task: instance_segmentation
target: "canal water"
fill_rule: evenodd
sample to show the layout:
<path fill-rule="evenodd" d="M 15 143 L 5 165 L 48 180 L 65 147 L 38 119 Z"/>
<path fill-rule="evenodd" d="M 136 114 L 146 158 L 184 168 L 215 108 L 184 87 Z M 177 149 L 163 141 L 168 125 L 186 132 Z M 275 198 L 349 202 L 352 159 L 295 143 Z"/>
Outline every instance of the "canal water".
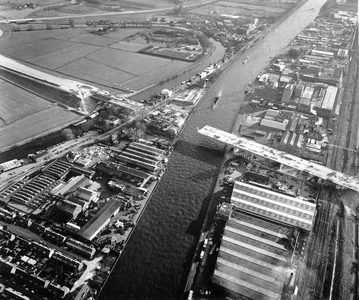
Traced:
<path fill-rule="evenodd" d="M 168 167 L 147 208 L 100 296 L 100 300 L 115 299 L 172 299 L 179 298 L 183 290 L 196 244 L 198 240 L 205 213 L 209 204 L 211 188 L 218 174 L 224 151 L 224 145 L 198 134 L 196 130 L 206 125 L 210 125 L 226 131 L 231 131 L 239 108 L 244 98 L 244 92 L 246 84 L 252 81 L 261 70 L 268 65 L 270 59 L 283 49 L 301 30 L 314 20 L 325 0 L 309 0 L 286 20 L 241 56 L 249 58 L 247 64 L 242 64 L 243 58 L 234 63 L 216 82 L 198 105 L 187 124 L 179 141 L 169 161 Z M 222 90 L 222 96 L 216 108 L 211 110 L 211 105 L 214 98 Z"/>
<path fill-rule="evenodd" d="M 207 125 L 211 125 L 226 131 L 231 131 L 238 110 L 244 98 L 244 92 L 246 84 L 252 81 L 261 70 L 268 65 L 270 59 L 283 49 L 301 30 L 314 20 L 325 0 L 309 0 L 275 29 L 244 53 L 242 58 L 232 65 L 216 82 L 198 105 L 187 124 L 179 141 L 169 161 L 168 167 L 161 181 L 139 223 L 100 296 L 100 300 L 119 299 L 175 299 L 180 297 L 184 287 L 195 247 L 199 237 L 201 228 L 209 202 L 211 187 L 216 178 L 223 157 L 224 145 L 198 134 L 197 129 Z M 211 103 L 221 90 L 222 96 L 216 108 L 212 110 Z M 249 56 L 247 64 L 242 64 L 243 58 Z"/>

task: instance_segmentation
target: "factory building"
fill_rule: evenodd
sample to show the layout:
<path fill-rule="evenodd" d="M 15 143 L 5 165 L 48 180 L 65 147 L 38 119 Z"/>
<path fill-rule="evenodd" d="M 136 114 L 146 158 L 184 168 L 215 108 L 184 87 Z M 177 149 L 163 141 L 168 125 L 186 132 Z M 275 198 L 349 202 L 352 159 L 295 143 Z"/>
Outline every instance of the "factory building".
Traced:
<path fill-rule="evenodd" d="M 215 267 L 212 282 L 226 291 L 231 298 L 246 297 L 246 299 L 263 300 L 280 300 L 284 287 L 289 282 L 294 254 L 295 241 L 301 238 L 300 231 L 306 232 L 311 231 L 315 213 L 315 205 L 311 203 L 256 185 L 235 181 L 231 199 L 232 211 L 226 214 L 225 218 L 220 218 L 226 221 Z"/>
<path fill-rule="evenodd" d="M 101 172 L 128 182 L 134 183 L 136 185 L 140 186 L 144 185 L 150 178 L 151 176 L 152 175 L 145 172 L 124 166 L 125 165 L 115 163 L 110 161 L 101 161 L 101 162 L 97 164 L 96 169 Z"/>
<path fill-rule="evenodd" d="M 291 106 L 301 112 L 314 114 L 324 118 L 328 118 L 333 117 L 336 113 L 336 106 L 335 106 L 338 89 L 336 86 L 333 86 L 322 83 L 305 83 L 307 84 L 287 85 L 283 91 L 282 98 L 282 102 L 286 104 Z"/>
<path fill-rule="evenodd" d="M 79 188 L 88 185 L 90 181 L 89 180 L 85 175 L 79 175 L 81 176 L 72 177 L 67 183 L 63 182 L 59 183 L 50 193 L 51 195 L 60 196 L 64 196 L 72 193 Z"/>
<path fill-rule="evenodd" d="M 82 227 L 78 233 L 79 236 L 85 239 L 90 241 L 94 239 L 101 230 L 110 222 L 110 218 L 114 216 L 119 212 L 122 205 L 121 201 L 113 199 L 107 202 L 86 224 Z"/>
<path fill-rule="evenodd" d="M 26 184 L 22 186 L 21 186 L 16 190 L 9 194 L 11 200 L 16 201 L 16 202 L 28 205 L 29 203 L 39 196 L 52 184 L 56 181 L 56 177 L 55 179 L 52 175 L 46 174 L 40 174 L 32 180 L 30 181 Z"/>
<path fill-rule="evenodd" d="M 18 159 L 14 159 L 0 164 L 0 173 L 5 172 L 18 167 L 21 166 L 21 161 L 18 160 Z"/>
<path fill-rule="evenodd" d="M 54 176 L 58 179 L 60 179 L 62 178 L 70 171 L 72 164 L 64 160 L 60 159 L 58 160 L 56 160 L 50 164 L 42 170 L 44 173 L 49 174 Z"/>
<path fill-rule="evenodd" d="M 315 213 L 315 204 L 298 199 L 294 197 L 256 186 L 242 182 L 236 181 L 232 193 L 231 202 L 234 206 L 236 210 L 242 211 L 255 216 L 263 218 L 292 227 L 299 227 L 299 228 L 307 231 L 311 231 L 313 224 Z"/>
<path fill-rule="evenodd" d="M 290 274 L 289 268 L 290 262 L 293 252 L 290 245 L 290 239 L 294 237 L 294 230 L 284 231 L 282 226 L 270 223 L 268 221 L 249 217 L 242 213 L 232 212 L 225 226 L 222 240 L 220 246 L 214 272 L 212 279 L 213 283 L 227 291 L 231 297 L 245 296 L 249 299 L 262 300 L 275 300 L 280 299 L 283 289 L 289 278 Z"/>
<path fill-rule="evenodd" d="M 267 119 L 268 118 L 263 118 L 260 123 L 261 126 L 265 126 L 273 129 L 284 130 L 286 129 L 288 122 L 288 120 L 279 121 Z"/>

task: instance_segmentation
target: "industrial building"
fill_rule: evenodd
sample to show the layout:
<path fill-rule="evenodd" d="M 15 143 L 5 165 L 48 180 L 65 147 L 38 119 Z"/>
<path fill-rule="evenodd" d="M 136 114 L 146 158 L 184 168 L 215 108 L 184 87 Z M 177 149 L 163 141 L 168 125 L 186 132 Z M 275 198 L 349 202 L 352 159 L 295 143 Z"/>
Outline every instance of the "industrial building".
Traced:
<path fill-rule="evenodd" d="M 5 172 L 18 167 L 21 166 L 21 161 L 18 160 L 18 159 L 14 159 L 0 164 L 0 173 Z"/>
<path fill-rule="evenodd" d="M 67 183 L 63 182 L 59 183 L 50 193 L 52 195 L 64 196 L 68 194 L 72 193 L 76 190 L 81 187 L 84 187 L 89 184 L 89 179 L 83 175 L 80 176 L 72 177 Z"/>
<path fill-rule="evenodd" d="M 217 213 L 218 218 L 226 221 L 215 267 L 212 282 L 226 291 L 231 298 L 237 298 L 243 296 L 247 299 L 260 300 L 279 300 L 294 271 L 292 267 L 294 252 L 298 239 L 304 239 L 312 228 L 316 210 L 316 205 L 271 189 L 239 181 L 234 183 L 231 199 L 231 209 L 220 209 Z"/>
<path fill-rule="evenodd" d="M 165 151 L 159 149 L 153 146 L 148 145 L 141 143 L 135 142 L 128 145 L 130 146 L 123 151 L 114 150 L 116 154 L 115 159 L 120 162 L 125 163 L 130 167 L 134 166 L 135 168 L 138 167 L 142 169 L 146 172 L 152 173 L 158 170 L 161 161 L 164 157 Z"/>
<path fill-rule="evenodd" d="M 97 164 L 96 168 L 97 170 L 106 174 L 134 184 L 140 186 L 144 185 L 150 178 L 151 174 L 132 168 L 127 167 L 121 164 L 119 164 L 109 161 L 101 161 L 101 162 Z"/>
<path fill-rule="evenodd" d="M 193 89 L 191 90 L 187 90 L 182 93 L 178 95 L 172 100 L 173 102 L 173 103 L 181 105 L 195 105 L 202 95 L 203 91 L 204 90 L 199 90 Z"/>
<path fill-rule="evenodd" d="M 297 227 L 307 231 L 311 231 L 315 215 L 315 204 L 268 189 L 253 185 L 238 181 L 236 181 L 233 190 L 231 198 L 231 202 L 234 206 L 234 210 L 239 210 L 255 216 L 264 218 L 271 221 L 283 224 L 290 227 Z"/>
<path fill-rule="evenodd" d="M 122 205 L 121 201 L 113 199 L 107 202 L 83 227 L 79 230 L 78 235 L 83 238 L 90 241 L 94 239 L 101 230 L 110 222 L 110 218 L 114 216 L 119 212 Z"/>
<path fill-rule="evenodd" d="M 268 222 L 267 220 L 254 218 L 248 216 L 234 211 L 231 214 L 225 226 L 212 279 L 213 283 L 226 290 L 231 297 L 245 296 L 249 299 L 260 300 L 276 300 L 280 299 L 285 285 L 288 281 L 291 272 L 290 265 L 293 253 L 290 241 L 295 235 L 295 230 L 285 229 L 281 225 Z"/>

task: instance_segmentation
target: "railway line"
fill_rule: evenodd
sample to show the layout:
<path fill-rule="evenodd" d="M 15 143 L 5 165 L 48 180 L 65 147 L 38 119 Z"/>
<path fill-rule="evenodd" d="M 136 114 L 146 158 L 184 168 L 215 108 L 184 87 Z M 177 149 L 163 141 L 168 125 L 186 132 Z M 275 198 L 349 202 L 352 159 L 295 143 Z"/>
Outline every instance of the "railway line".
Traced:
<path fill-rule="evenodd" d="M 351 54 L 351 62 L 349 66 L 346 83 L 344 88 L 345 92 L 344 97 L 348 97 L 351 102 L 349 110 L 350 115 L 348 123 L 349 123 L 348 129 L 346 137 L 346 147 L 352 149 L 356 148 L 358 145 L 358 130 L 359 122 L 357 116 L 359 112 L 359 105 L 358 101 L 353 100 L 357 99 L 358 93 L 358 36 L 356 33 Z M 356 164 L 357 152 L 354 156 L 347 152 L 344 152 L 344 170 L 349 174 L 355 174 L 356 170 Z"/>
<path fill-rule="evenodd" d="M 333 144 L 340 146 L 341 147 L 333 147 L 328 156 L 329 167 L 336 170 L 346 172 L 344 173 L 354 175 L 356 170 L 356 159 L 358 155 L 358 151 L 356 151 L 355 155 L 346 149 L 351 149 L 355 150 L 358 145 L 358 132 L 359 120 L 355 117 L 359 112 L 359 102 L 354 100 L 358 94 L 358 36 L 355 31 L 354 36 L 354 40 L 352 45 L 350 62 L 347 73 L 345 77 L 343 86 L 341 87 L 339 100 L 341 101 L 341 106 L 339 115 L 336 122 L 337 132 Z"/>
<path fill-rule="evenodd" d="M 306 300 L 311 299 L 322 299 L 323 293 L 324 283 L 326 276 L 329 257 L 329 251 L 331 239 L 331 231 L 333 223 L 336 219 L 337 207 L 326 201 L 321 201 L 321 206 L 319 210 L 314 229 L 309 239 L 308 245 L 307 254 L 304 258 L 299 281 L 298 283 L 299 295 L 298 299 Z"/>

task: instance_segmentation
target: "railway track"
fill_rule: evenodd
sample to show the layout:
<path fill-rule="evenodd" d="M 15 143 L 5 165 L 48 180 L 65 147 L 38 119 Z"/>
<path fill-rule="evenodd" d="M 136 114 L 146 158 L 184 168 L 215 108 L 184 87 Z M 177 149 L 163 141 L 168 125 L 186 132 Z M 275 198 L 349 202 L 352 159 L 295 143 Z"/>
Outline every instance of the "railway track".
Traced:
<path fill-rule="evenodd" d="M 298 298 L 303 300 L 314 299 L 322 299 L 323 287 L 327 269 L 329 255 L 331 229 L 334 221 L 335 221 L 336 207 L 326 201 L 321 201 L 321 206 L 318 212 L 315 226 L 308 244 L 307 256 L 304 259 L 304 266 L 302 266 L 301 275 L 298 284 L 299 291 L 301 291 Z"/>

